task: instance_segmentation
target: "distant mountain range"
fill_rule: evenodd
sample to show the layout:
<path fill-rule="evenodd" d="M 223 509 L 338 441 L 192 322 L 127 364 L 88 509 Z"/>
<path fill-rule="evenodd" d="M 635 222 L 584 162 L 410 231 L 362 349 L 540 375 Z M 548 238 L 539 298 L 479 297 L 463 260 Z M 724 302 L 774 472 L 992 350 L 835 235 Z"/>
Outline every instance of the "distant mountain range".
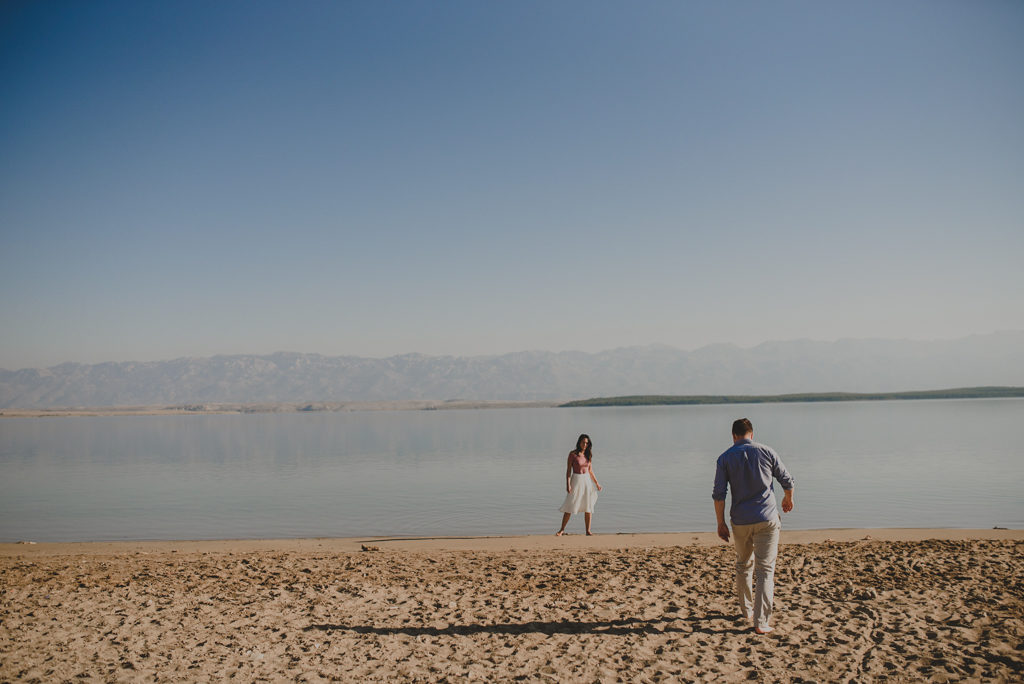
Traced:
<path fill-rule="evenodd" d="M 338 357 L 282 352 L 264 356 L 236 355 L 151 362 L 117 362 L 88 365 L 68 363 L 44 369 L 0 370 L 0 408 L 30 408 L 329 401 L 384 401 L 418 399 L 507 400 L 567 400 L 601 396 L 661 394 L 769 394 L 815 392 L 886 392 L 994 385 L 1024 385 L 1024 330 L 939 341 L 862 340 L 769 342 L 749 348 L 720 344 L 687 351 L 662 346 L 622 348 L 598 353 L 530 351 L 491 356 L 459 357 L 410 354 L 385 358 Z"/>

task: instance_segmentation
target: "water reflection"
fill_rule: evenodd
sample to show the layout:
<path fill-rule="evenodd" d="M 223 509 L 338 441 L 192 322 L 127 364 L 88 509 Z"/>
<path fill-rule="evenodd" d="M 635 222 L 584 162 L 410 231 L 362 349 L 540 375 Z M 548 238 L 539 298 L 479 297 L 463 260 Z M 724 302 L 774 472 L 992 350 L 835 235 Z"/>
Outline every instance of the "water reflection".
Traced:
<path fill-rule="evenodd" d="M 854 527 L 1024 527 L 1020 457 L 1007 440 L 1024 417 L 1024 399 L 997 400 L 724 406 L 288 414 L 206 416 L 7 419 L 0 421 L 0 540 L 45 540 L 545 533 L 556 530 L 566 455 L 582 431 L 595 438 L 595 467 L 605 488 L 595 514 L 595 530 L 605 532 L 709 529 L 713 518 L 710 496 L 714 460 L 728 445 L 731 420 L 743 414 L 755 423 L 755 438 L 775 447 L 797 479 L 797 510 L 784 521 L 789 528 Z M 581 531 L 583 520 L 570 522 L 570 531 Z"/>

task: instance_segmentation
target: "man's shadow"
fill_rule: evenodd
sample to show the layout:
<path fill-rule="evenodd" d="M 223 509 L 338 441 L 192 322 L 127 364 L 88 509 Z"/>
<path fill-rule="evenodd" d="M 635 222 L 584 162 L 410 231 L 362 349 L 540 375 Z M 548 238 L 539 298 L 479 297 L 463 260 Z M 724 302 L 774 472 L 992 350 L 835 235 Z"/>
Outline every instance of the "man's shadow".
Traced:
<path fill-rule="evenodd" d="M 726 621 L 739 624 L 735 617 L 719 613 L 709 613 L 701 616 L 665 617 L 652 619 L 630 618 L 602 621 L 535 621 L 515 623 L 477 624 L 453 624 L 446 627 L 408 626 L 389 627 L 383 626 L 335 624 L 315 624 L 305 627 L 303 631 L 346 631 L 361 634 L 423 636 L 469 636 L 481 634 L 499 634 L 508 635 L 532 633 L 550 634 L 581 634 L 586 633 L 619 635 L 667 633 L 743 634 L 749 632 L 750 628 L 713 626 L 707 623 L 715 621 Z"/>

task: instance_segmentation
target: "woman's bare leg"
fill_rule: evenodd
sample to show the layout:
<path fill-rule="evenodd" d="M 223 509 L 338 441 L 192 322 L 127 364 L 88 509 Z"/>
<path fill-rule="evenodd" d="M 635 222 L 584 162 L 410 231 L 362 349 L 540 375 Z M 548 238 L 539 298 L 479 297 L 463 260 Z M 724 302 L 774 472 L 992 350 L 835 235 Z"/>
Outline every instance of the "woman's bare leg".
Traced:
<path fill-rule="evenodd" d="M 562 523 L 561 524 L 561 528 L 556 534 L 556 536 L 560 536 L 563 534 L 571 516 L 569 513 L 563 513 Z"/>
<path fill-rule="evenodd" d="M 592 536 L 591 527 L 592 513 L 588 512 L 585 512 L 585 523 L 586 533 L 588 536 Z"/>

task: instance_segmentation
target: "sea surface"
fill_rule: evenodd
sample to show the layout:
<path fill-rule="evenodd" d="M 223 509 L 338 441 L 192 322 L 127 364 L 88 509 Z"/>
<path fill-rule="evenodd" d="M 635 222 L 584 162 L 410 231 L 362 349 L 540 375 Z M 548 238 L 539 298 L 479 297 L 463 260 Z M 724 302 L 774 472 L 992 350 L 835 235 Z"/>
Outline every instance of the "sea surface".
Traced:
<path fill-rule="evenodd" d="M 731 444 L 730 427 L 735 417 L 749 417 L 755 425 L 755 440 L 774 446 L 795 478 L 796 510 L 782 519 L 788 529 L 878 527 L 1024 528 L 1024 450 L 1017 434 L 1024 423 L 1024 399 L 994 399 L 654 407 L 509 409 L 226 415 L 26 418 L 0 420 L 0 542 L 323 537 L 500 535 L 554 533 L 560 520 L 566 457 L 581 431 L 593 437 L 595 471 L 604 488 L 594 513 L 595 533 L 715 530 L 711 491 L 716 457 Z M 569 532 L 583 533 L 582 515 L 570 521 Z"/>

